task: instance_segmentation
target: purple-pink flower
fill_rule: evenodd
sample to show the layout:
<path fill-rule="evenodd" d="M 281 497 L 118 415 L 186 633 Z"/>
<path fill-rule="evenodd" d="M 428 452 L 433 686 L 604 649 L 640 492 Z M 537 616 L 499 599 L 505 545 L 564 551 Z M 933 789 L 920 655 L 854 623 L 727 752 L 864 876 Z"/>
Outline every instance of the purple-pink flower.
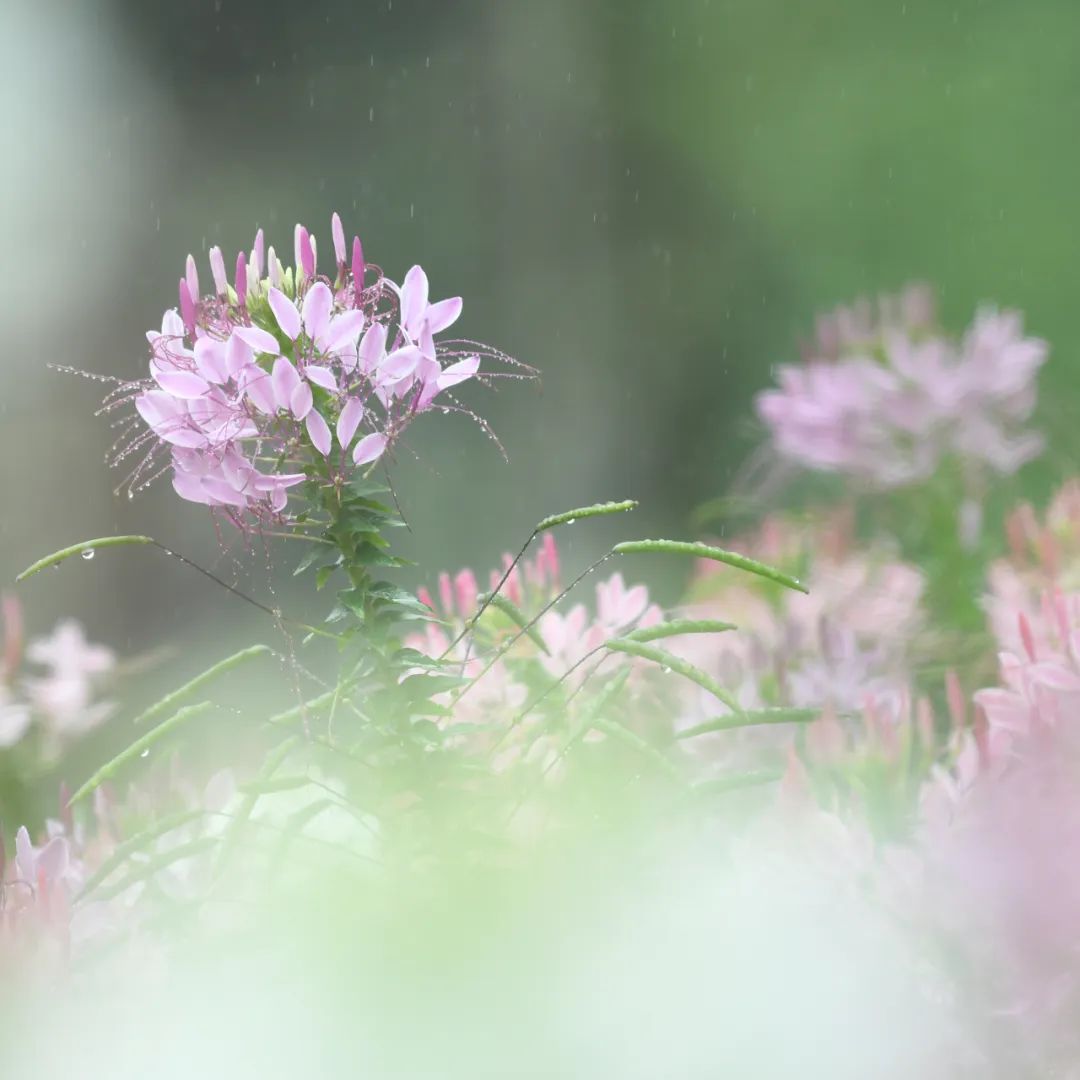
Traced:
<path fill-rule="evenodd" d="M 179 309 L 165 312 L 160 331 L 150 331 L 149 379 L 124 385 L 107 398 L 106 409 L 131 401 L 142 423 L 133 425 L 118 445 L 117 462 L 143 453 L 129 480 L 129 491 L 146 485 L 163 453 L 180 497 L 224 510 L 239 524 L 245 515 L 280 517 L 286 513 L 290 489 L 309 476 L 331 479 L 378 461 L 412 422 L 447 391 L 479 374 L 481 358 L 508 360 L 502 353 L 473 342 L 436 340 L 461 315 L 461 298 L 430 302 L 427 275 L 415 265 L 399 287 L 364 259 L 358 237 L 348 262 L 343 228 L 336 213 L 331 221 L 335 261 L 332 277 L 318 276 L 315 240 L 301 225 L 295 231 L 296 267 L 283 268 L 272 246 L 265 255 L 261 229 L 249 254 L 237 257 L 234 285 L 227 280 L 225 258 L 216 247 L 209 253 L 215 292 L 201 296 L 195 260 L 189 256 L 179 287 Z"/>

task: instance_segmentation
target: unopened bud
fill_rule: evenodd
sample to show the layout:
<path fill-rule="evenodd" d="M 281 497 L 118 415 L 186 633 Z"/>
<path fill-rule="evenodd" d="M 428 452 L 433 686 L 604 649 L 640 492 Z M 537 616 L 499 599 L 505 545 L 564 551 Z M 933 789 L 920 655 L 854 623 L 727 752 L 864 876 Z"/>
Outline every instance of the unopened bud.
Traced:
<path fill-rule="evenodd" d="M 355 235 L 352 247 L 352 270 L 355 293 L 358 301 L 363 290 L 364 284 L 365 265 L 362 245 L 359 237 Z"/>
<path fill-rule="evenodd" d="M 332 216 L 332 235 L 336 262 L 339 269 L 345 266 L 346 259 L 346 251 L 345 240 L 342 223 L 339 215 L 335 212 Z"/>
<path fill-rule="evenodd" d="M 242 251 L 237 256 L 235 275 L 235 289 L 238 305 L 242 307 L 246 305 L 246 301 L 248 277 L 245 257 Z"/>
<path fill-rule="evenodd" d="M 189 335 L 194 335 L 196 324 L 196 311 L 194 302 L 185 279 L 181 279 L 179 283 L 179 302 L 181 318 Z"/>
<path fill-rule="evenodd" d="M 188 254 L 186 264 L 186 274 L 185 276 L 189 292 L 193 299 L 200 296 L 199 282 L 198 278 L 197 267 L 193 256 Z"/>
<path fill-rule="evenodd" d="M 250 259 L 250 262 L 254 269 L 256 277 L 261 279 L 263 273 L 264 257 L 264 235 L 263 230 L 259 227 L 255 237 Z"/>
<path fill-rule="evenodd" d="M 268 275 L 271 286 L 280 289 L 282 284 L 283 269 L 279 259 L 277 258 L 274 247 L 271 245 L 268 252 Z"/>
<path fill-rule="evenodd" d="M 218 296 L 226 295 L 227 287 L 227 278 L 223 256 L 219 247 L 215 246 L 209 250 L 209 259 L 215 286 L 215 290 Z"/>

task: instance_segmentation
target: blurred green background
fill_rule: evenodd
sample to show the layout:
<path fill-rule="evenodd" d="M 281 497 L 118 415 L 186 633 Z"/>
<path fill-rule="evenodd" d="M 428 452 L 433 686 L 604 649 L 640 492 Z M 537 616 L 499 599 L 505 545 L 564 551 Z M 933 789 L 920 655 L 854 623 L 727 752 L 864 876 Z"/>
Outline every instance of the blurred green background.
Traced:
<path fill-rule="evenodd" d="M 129 503 L 101 462 L 111 440 L 107 422 L 92 415 L 102 387 L 46 369 L 55 362 L 128 378 L 145 372 L 144 330 L 157 326 L 191 249 L 207 279 L 206 247 L 248 248 L 257 223 L 288 253 L 294 221 L 314 227 L 326 253 L 333 208 L 363 237 L 367 255 L 397 279 L 416 260 L 429 270 L 435 296 L 464 295 L 463 334 L 493 342 L 543 371 L 541 389 L 513 384 L 469 398 L 505 441 L 509 466 L 467 421 L 436 416 L 416 427 L 394 475 L 412 530 L 406 544 L 429 580 L 440 567 L 490 566 L 544 514 L 611 497 L 643 500 L 636 522 L 604 522 L 567 540 L 570 561 L 582 563 L 619 535 L 685 535 L 693 506 L 722 491 L 753 441 L 751 397 L 795 350 L 816 309 L 923 277 L 940 288 L 946 323 L 958 330 L 983 298 L 1026 310 L 1031 328 L 1054 346 L 1042 393 L 1057 402 L 1055 471 L 1069 469 L 1077 297 L 1073 252 L 1077 218 L 1080 5 L 1073 0 L 670 0 L 339 0 L 335 2 L 106 0 L 7 7 L 0 20 L 9 51 L 3 74 L 6 121 L 1 462 L 4 498 L 0 575 L 7 580 L 36 556 L 86 536 L 144 531 L 231 577 L 237 571 L 200 508 L 178 501 L 167 482 Z M 232 641 L 267 635 L 264 617 L 190 571 L 144 548 L 71 564 L 32 581 L 22 592 L 33 631 L 70 612 L 124 655 L 167 644 L 183 652 L 185 673 Z M 271 588 L 258 544 L 239 577 L 263 599 Z M 276 553 L 274 579 L 286 589 L 288 568 Z"/>

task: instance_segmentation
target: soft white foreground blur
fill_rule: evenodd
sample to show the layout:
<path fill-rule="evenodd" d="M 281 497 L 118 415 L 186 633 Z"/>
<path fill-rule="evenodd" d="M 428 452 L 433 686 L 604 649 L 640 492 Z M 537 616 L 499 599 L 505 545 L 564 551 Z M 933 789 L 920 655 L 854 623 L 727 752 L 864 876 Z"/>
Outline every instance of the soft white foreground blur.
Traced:
<path fill-rule="evenodd" d="M 79 976 L 66 990 L 49 989 L 8 1019 L 2 1075 L 47 1078 L 264 1078 L 341 1075 L 371 1077 L 783 1077 L 875 1078 L 953 1075 L 942 1063 L 956 1060 L 942 1004 L 891 920 L 862 901 L 848 883 L 792 855 L 790 844 L 755 843 L 728 860 L 710 839 L 654 836 L 652 846 L 595 845 L 527 873 L 481 872 L 469 866 L 391 885 L 387 877 L 359 889 L 320 875 L 266 897 L 259 911 L 220 912 L 228 929 L 200 934 L 169 961 L 151 948 Z"/>

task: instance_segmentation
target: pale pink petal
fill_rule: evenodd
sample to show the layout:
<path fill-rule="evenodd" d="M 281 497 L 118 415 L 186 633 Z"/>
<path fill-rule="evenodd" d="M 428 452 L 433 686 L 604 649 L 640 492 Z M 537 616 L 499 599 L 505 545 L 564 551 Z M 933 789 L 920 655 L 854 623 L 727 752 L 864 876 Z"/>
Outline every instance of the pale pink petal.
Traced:
<path fill-rule="evenodd" d="M 342 410 L 337 423 L 337 433 L 339 444 L 345 450 L 351 443 L 357 428 L 364 414 L 364 407 L 361 399 L 353 397 L 348 400 Z"/>
<path fill-rule="evenodd" d="M 375 432 L 366 436 L 358 442 L 353 453 L 353 462 L 357 465 L 363 465 L 377 460 L 383 453 L 387 444 L 387 439 L 384 434 Z"/>
<path fill-rule="evenodd" d="M 252 361 L 253 351 L 250 345 L 234 332 L 227 344 L 225 355 L 226 370 L 231 378 L 236 378 Z"/>
<path fill-rule="evenodd" d="M 463 305 L 462 297 L 452 297 L 430 305 L 427 312 L 427 319 L 430 331 L 434 334 L 438 333 L 452 325 L 459 318 Z"/>
<path fill-rule="evenodd" d="M 199 398 L 209 390 L 209 385 L 204 379 L 192 372 L 181 371 L 165 372 L 155 370 L 153 373 L 155 380 L 162 389 L 178 398 L 185 399 L 192 399 Z"/>
<path fill-rule="evenodd" d="M 292 393 L 289 403 L 289 409 L 297 420 L 305 419 L 313 407 L 313 395 L 309 384 L 302 382 Z"/>
<path fill-rule="evenodd" d="M 253 363 L 243 373 L 240 380 L 242 384 L 242 391 L 258 409 L 267 414 L 274 414 L 278 408 L 270 375 Z"/>
<path fill-rule="evenodd" d="M 445 368 L 437 378 L 439 389 L 443 390 L 465 381 L 476 375 L 480 362 L 479 357 L 473 356 L 454 363 Z"/>
<path fill-rule="evenodd" d="M 400 298 L 401 310 L 401 323 L 414 340 L 420 329 L 420 324 L 426 312 L 428 303 L 429 287 L 427 276 L 421 267 L 417 265 L 411 268 L 406 275 L 401 290 Z"/>
<path fill-rule="evenodd" d="M 361 370 L 366 373 L 372 372 L 379 363 L 385 352 L 385 347 L 387 336 L 387 327 L 380 323 L 373 323 L 365 333 L 359 345 L 358 355 Z"/>
<path fill-rule="evenodd" d="M 209 337 L 201 337 L 196 341 L 194 349 L 194 359 L 200 373 L 209 381 L 220 384 L 227 382 L 230 377 L 226 360 L 226 343 Z"/>
<path fill-rule="evenodd" d="M 273 335 L 261 328 L 252 326 L 253 327 L 237 327 L 233 334 L 257 352 L 273 355 L 278 355 L 280 350 L 277 340 Z"/>
<path fill-rule="evenodd" d="M 391 353 L 379 364 L 378 373 L 381 381 L 391 382 L 399 380 L 413 374 L 423 356 L 418 349 L 412 346 L 406 346 Z"/>
<path fill-rule="evenodd" d="M 358 310 L 351 310 L 334 317 L 331 321 L 324 336 L 316 343 L 318 348 L 324 352 L 336 353 L 348 345 L 350 351 L 355 351 L 357 339 L 363 327 L 365 316 L 363 312 Z"/>
<path fill-rule="evenodd" d="M 289 409 L 291 400 L 293 395 L 302 382 L 296 368 L 289 359 L 279 356 L 274 362 L 271 378 L 275 398 L 278 409 Z"/>
<path fill-rule="evenodd" d="M 331 432 L 325 420 L 317 410 L 311 408 L 306 417 L 306 428 L 313 445 L 324 457 L 329 455 L 332 442 Z"/>
<path fill-rule="evenodd" d="M 277 322 L 283 333 L 291 340 L 295 340 L 299 335 L 301 328 L 301 316 L 293 302 L 282 292 L 278 288 L 270 287 L 268 296 L 269 303 Z"/>
<path fill-rule="evenodd" d="M 304 370 L 304 376 L 311 382 L 319 386 L 332 391 L 336 391 L 338 387 L 336 378 L 330 370 L 322 366 L 316 365 L 307 365 Z"/>
<path fill-rule="evenodd" d="M 333 296 L 328 286 L 322 282 L 317 282 L 308 291 L 304 299 L 302 311 L 303 325 L 308 337 L 314 341 L 318 341 L 323 335 L 328 327 L 333 300 Z"/>
<path fill-rule="evenodd" d="M 336 211 L 332 216 L 332 236 L 335 253 L 336 262 L 340 266 L 344 265 L 346 261 L 346 248 L 343 228 L 341 220 Z"/>

